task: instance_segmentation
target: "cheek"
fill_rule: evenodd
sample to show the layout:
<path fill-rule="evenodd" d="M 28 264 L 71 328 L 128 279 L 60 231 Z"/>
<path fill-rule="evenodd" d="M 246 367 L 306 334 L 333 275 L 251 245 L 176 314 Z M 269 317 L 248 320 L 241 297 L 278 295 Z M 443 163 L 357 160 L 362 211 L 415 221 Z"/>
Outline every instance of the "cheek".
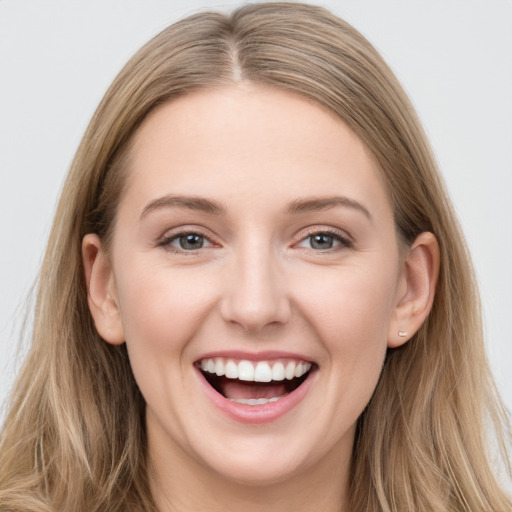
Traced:
<path fill-rule="evenodd" d="M 139 368 L 143 372 L 146 364 L 148 368 L 156 368 L 165 364 L 179 365 L 188 341 L 193 338 L 202 323 L 203 318 L 207 315 L 212 302 L 211 290 L 200 277 L 188 271 L 174 272 L 166 266 L 151 265 L 134 262 L 126 267 L 130 270 L 129 275 L 120 275 L 118 281 L 123 284 L 118 289 L 121 317 L 131 361 L 135 374 Z"/>
<path fill-rule="evenodd" d="M 301 309 L 318 331 L 322 333 L 322 337 L 330 346 L 330 351 L 359 351 L 367 345 L 379 345 L 386 342 L 389 325 L 393 313 L 396 279 L 394 269 L 376 268 L 368 271 L 368 268 L 348 267 L 340 270 L 334 268 L 330 275 L 324 275 L 320 280 L 311 275 L 310 282 L 304 282 L 300 294 L 303 299 Z"/>
<path fill-rule="evenodd" d="M 126 265 L 126 275 L 115 276 L 123 286 L 117 288 L 122 320 L 131 367 L 136 381 L 148 406 L 148 410 L 157 411 L 157 415 L 175 432 L 184 432 L 179 411 L 186 407 L 180 395 L 176 395 L 175 390 L 181 389 L 191 371 L 189 351 L 189 342 L 193 339 L 211 308 L 213 300 L 210 287 L 206 286 L 202 277 L 186 271 L 174 272 L 165 265 L 161 266 L 143 261 Z"/>
<path fill-rule="evenodd" d="M 370 399 L 379 378 L 387 349 L 387 338 L 390 322 L 392 317 L 395 291 L 395 273 L 384 271 L 385 267 L 380 271 L 360 270 L 353 268 L 338 272 L 333 272 L 331 279 L 317 281 L 316 286 L 308 286 L 309 294 L 301 306 L 324 348 L 324 359 L 319 363 L 329 370 L 329 380 L 324 393 L 340 403 L 340 407 L 334 412 L 355 421 Z"/>

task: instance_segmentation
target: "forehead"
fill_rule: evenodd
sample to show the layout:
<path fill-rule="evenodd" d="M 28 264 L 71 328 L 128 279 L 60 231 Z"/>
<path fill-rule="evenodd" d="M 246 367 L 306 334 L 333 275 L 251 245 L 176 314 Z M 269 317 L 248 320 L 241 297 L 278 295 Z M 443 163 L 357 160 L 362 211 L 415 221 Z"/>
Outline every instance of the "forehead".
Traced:
<path fill-rule="evenodd" d="M 307 195 L 323 196 L 338 193 L 370 201 L 380 208 L 390 208 L 385 185 L 378 165 L 370 152 L 352 130 L 321 105 L 297 94 L 271 87 L 244 83 L 217 89 L 197 92 L 172 100 L 158 108 L 148 116 L 135 135 L 131 150 L 127 184 L 124 201 L 128 200 L 140 210 L 144 203 L 164 193 L 198 195 L 227 201 L 239 198 L 253 201 L 258 196 L 263 204 L 270 199 L 292 200 L 296 197 Z"/>

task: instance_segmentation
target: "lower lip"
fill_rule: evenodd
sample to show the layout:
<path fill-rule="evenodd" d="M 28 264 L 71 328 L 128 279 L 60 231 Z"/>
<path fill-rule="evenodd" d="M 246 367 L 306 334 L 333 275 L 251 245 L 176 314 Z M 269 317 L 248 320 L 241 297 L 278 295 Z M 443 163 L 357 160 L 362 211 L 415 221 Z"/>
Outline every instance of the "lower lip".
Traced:
<path fill-rule="evenodd" d="M 297 388 L 287 395 L 274 402 L 260 405 L 250 405 L 237 403 L 226 398 L 215 390 L 207 381 L 199 369 L 197 371 L 201 384 L 206 394 L 216 407 L 224 413 L 236 421 L 247 424 L 261 424 L 273 422 L 285 415 L 299 404 L 308 392 L 312 384 L 316 372 L 311 372 L 306 380 Z"/>

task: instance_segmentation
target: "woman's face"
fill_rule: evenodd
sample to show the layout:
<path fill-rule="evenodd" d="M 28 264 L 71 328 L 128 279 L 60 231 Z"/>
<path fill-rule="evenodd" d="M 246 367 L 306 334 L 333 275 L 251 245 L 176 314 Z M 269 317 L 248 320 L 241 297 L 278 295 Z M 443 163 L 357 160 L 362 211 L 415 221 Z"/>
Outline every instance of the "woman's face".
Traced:
<path fill-rule="evenodd" d="M 305 472 L 336 467 L 350 458 L 356 422 L 375 389 L 389 341 L 399 329 L 395 312 L 405 288 L 391 206 L 378 166 L 359 138 L 341 122 L 316 103 L 286 91 L 247 84 L 190 94 L 161 106 L 146 119 L 134 138 L 125 190 L 119 206 L 110 256 L 111 270 L 107 288 L 120 318 L 104 337 L 115 344 L 125 339 L 135 378 L 146 401 L 150 455 L 156 460 L 179 460 L 184 472 L 187 465 L 239 482 L 277 482 Z"/>

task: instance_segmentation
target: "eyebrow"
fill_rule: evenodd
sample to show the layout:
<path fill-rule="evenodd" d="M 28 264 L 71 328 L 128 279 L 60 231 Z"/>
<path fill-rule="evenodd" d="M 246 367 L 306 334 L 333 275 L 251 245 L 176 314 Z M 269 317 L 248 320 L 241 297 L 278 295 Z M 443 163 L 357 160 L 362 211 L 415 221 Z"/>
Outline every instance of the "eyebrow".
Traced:
<path fill-rule="evenodd" d="M 303 213 L 321 211 L 333 208 L 337 206 L 341 206 L 354 209 L 362 213 L 370 220 L 372 220 L 372 216 L 367 208 L 356 200 L 343 196 L 330 196 L 328 197 L 307 198 L 295 200 L 287 205 L 286 212 L 290 214 Z"/>
<path fill-rule="evenodd" d="M 140 217 L 141 220 L 153 211 L 161 209 L 178 207 L 211 214 L 218 215 L 224 214 L 226 210 L 222 204 L 216 201 L 200 197 L 193 196 L 171 195 L 167 195 L 149 202 L 144 208 Z M 295 214 L 313 212 L 327 210 L 339 206 L 352 208 L 362 213 L 371 221 L 372 217 L 368 209 L 360 203 L 354 200 L 344 196 L 330 196 L 328 197 L 320 197 L 297 199 L 289 203 L 285 208 L 285 213 L 290 214 Z"/>
<path fill-rule="evenodd" d="M 211 214 L 219 215 L 225 213 L 225 208 L 218 202 L 200 197 L 193 196 L 167 195 L 149 202 L 144 208 L 140 217 L 141 220 L 153 211 L 166 208 L 178 207 Z"/>

